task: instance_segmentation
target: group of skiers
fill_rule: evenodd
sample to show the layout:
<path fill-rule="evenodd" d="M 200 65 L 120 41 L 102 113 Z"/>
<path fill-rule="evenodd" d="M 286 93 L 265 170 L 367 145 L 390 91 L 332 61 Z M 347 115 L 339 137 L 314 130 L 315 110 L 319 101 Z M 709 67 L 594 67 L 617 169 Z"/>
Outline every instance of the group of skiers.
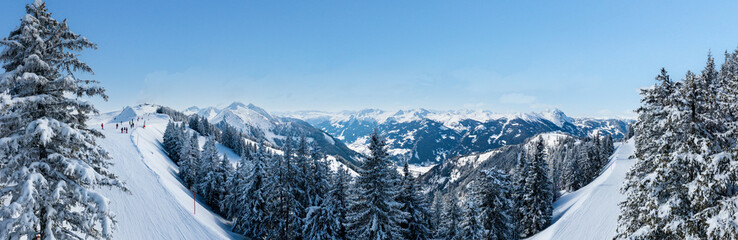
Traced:
<path fill-rule="evenodd" d="M 120 129 L 121 133 L 128 133 L 129 128 L 133 128 L 135 127 L 135 123 L 136 122 L 138 122 L 143 119 L 142 117 L 138 117 L 137 116 L 136 121 L 132 120 L 128 121 L 128 127 L 122 127 L 123 125 L 123 121 L 119 122 L 121 123 L 116 123 L 115 127 L 117 128 L 115 129 Z M 101 123 L 101 129 L 105 130 L 104 129 L 104 123 Z M 145 128 L 145 120 L 142 127 Z M 118 127 L 121 126 L 120 128 Z"/>

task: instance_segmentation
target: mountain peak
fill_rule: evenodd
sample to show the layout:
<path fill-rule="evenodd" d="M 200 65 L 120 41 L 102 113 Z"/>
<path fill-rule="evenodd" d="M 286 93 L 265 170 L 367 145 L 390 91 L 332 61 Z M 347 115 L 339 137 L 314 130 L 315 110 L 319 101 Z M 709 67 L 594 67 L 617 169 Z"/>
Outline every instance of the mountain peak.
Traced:
<path fill-rule="evenodd" d="M 239 108 L 245 108 L 246 106 L 246 105 L 240 102 L 234 102 L 232 103 L 224 109 L 228 109 L 235 110 Z"/>
<path fill-rule="evenodd" d="M 554 109 L 547 109 L 547 110 L 540 113 L 540 115 L 542 118 L 547 120 L 555 124 L 560 127 L 562 127 L 565 123 L 569 122 L 570 123 L 574 121 L 572 118 L 567 116 L 564 112 L 557 108 L 552 108 Z"/>
<path fill-rule="evenodd" d="M 272 121 L 277 122 L 277 120 L 272 117 L 267 111 L 257 106 L 250 103 L 250 104 L 247 105 L 246 108 L 258 113 L 259 114 L 271 120 Z"/>

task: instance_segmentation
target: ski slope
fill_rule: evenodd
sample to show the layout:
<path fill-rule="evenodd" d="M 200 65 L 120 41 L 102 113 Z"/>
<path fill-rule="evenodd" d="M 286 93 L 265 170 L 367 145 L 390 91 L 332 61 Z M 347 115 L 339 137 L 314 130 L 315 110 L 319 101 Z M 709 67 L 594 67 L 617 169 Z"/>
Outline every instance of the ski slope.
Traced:
<path fill-rule="evenodd" d="M 100 189 L 101 193 L 110 199 L 112 210 L 116 216 L 117 228 L 114 234 L 114 239 L 239 239 L 239 236 L 231 232 L 225 220 L 209 211 L 202 203 L 193 201 L 192 193 L 178 181 L 178 167 L 167 157 L 160 144 L 163 133 L 169 120 L 169 116 L 155 114 L 155 106 L 144 105 L 126 109 L 122 112 L 108 113 L 91 118 L 87 125 L 100 127 L 100 123 L 105 123 L 104 138 L 97 141 L 109 153 L 114 164 L 111 169 L 125 184 L 131 193 L 126 193 L 113 189 Z M 135 120 L 136 116 L 143 117 L 146 122 L 146 127 L 142 129 L 143 121 L 138 121 L 135 127 L 130 129 L 128 135 L 115 128 L 115 123 L 124 115 Z M 221 154 L 227 154 L 232 161 L 238 161 L 230 149 L 219 147 Z"/>
<path fill-rule="evenodd" d="M 541 232 L 530 238 L 535 240 L 544 239 L 565 239 L 569 240 L 582 239 L 588 240 L 603 239 L 612 239 L 616 233 L 617 221 L 619 210 L 618 204 L 624 200 L 624 195 L 619 192 L 624 181 L 626 173 L 630 170 L 636 160 L 628 159 L 634 152 L 633 140 L 629 140 L 617 148 L 610 160 L 609 166 L 603 171 L 601 175 L 588 185 L 574 192 L 564 195 L 554 203 L 553 224 Z"/>

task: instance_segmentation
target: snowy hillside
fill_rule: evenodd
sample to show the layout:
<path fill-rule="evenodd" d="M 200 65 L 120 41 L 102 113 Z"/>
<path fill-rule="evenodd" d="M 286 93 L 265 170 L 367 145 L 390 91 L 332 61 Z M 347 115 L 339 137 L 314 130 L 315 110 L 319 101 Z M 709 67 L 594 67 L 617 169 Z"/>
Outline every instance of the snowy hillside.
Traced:
<path fill-rule="evenodd" d="M 439 191 L 442 195 L 451 194 L 462 197 L 465 195 L 468 185 L 481 170 L 494 168 L 508 170 L 512 169 L 516 163 L 517 158 L 519 153 L 525 149 L 533 145 L 539 138 L 544 140 L 546 151 L 551 147 L 556 146 L 564 140 L 568 139 L 572 139 L 572 136 L 560 133 L 545 133 L 529 139 L 525 144 L 512 145 L 506 146 L 486 152 L 450 158 L 442 163 L 435 166 L 419 177 L 425 193 L 431 194 Z"/>
<path fill-rule="evenodd" d="M 554 202 L 553 222 L 551 226 L 530 238 L 538 240 L 551 239 L 612 239 L 615 235 L 619 210 L 618 204 L 626 198 L 620 191 L 626 174 L 637 160 L 628 158 L 634 153 L 634 143 L 631 139 L 619 147 L 610 159 L 610 165 L 593 182 L 574 192 L 565 195 Z"/>
<path fill-rule="evenodd" d="M 433 111 L 424 109 L 404 110 L 390 112 L 374 109 L 369 109 L 354 112 L 348 111 L 334 113 L 310 111 L 282 113 L 283 116 L 302 119 L 344 141 L 349 147 L 358 152 L 366 152 L 367 137 L 375 127 L 387 138 L 391 154 L 398 158 L 409 157 L 410 163 L 420 166 L 430 166 L 456 156 L 485 152 L 504 146 L 518 144 L 539 133 L 552 132 L 562 132 L 577 136 L 591 136 L 598 133 L 602 135 L 611 135 L 615 138 L 622 138 L 626 132 L 627 120 L 611 119 L 578 119 L 569 117 L 557 109 L 542 112 L 513 114 L 502 114 L 485 111 L 471 111 L 467 110 L 451 111 Z"/>
<path fill-rule="evenodd" d="M 334 156 L 336 160 L 346 165 L 350 168 L 354 169 L 358 166 L 357 162 L 362 156 L 348 147 L 341 141 L 335 138 L 322 130 L 316 128 L 301 120 L 297 119 L 282 117 L 276 117 L 270 114 L 265 110 L 252 104 L 247 105 L 239 102 L 235 102 L 224 108 L 220 109 L 212 107 L 203 108 L 191 107 L 184 111 L 185 114 L 197 114 L 206 118 L 212 124 L 226 123 L 240 130 L 249 137 L 251 141 L 257 141 L 264 142 L 280 148 L 284 143 L 287 136 L 298 137 L 302 135 L 306 136 L 309 142 L 314 142 L 324 153 Z"/>
<path fill-rule="evenodd" d="M 111 169 L 116 174 L 125 182 L 130 194 L 114 190 L 100 189 L 111 201 L 111 207 L 116 216 L 118 229 L 114 234 L 115 239 L 239 239 L 238 234 L 233 234 L 224 219 L 212 213 L 202 203 L 193 201 L 192 194 L 178 180 L 178 168 L 166 155 L 160 147 L 161 138 L 169 118 L 165 115 L 155 114 L 156 105 L 144 105 L 135 107 L 126 107 L 123 111 L 104 114 L 91 118 L 88 125 L 100 127 L 99 123 L 106 123 L 103 133 L 106 137 L 97 141 L 109 153 L 114 164 Z M 125 125 L 128 120 L 133 120 L 137 125 L 130 129 L 128 134 L 122 132 L 107 122 L 123 121 Z M 228 154 L 232 161 L 238 160 L 230 150 L 221 146 L 221 154 Z M 136 117 L 143 117 L 143 120 L 136 121 Z M 146 127 L 142 128 L 145 120 Z"/>

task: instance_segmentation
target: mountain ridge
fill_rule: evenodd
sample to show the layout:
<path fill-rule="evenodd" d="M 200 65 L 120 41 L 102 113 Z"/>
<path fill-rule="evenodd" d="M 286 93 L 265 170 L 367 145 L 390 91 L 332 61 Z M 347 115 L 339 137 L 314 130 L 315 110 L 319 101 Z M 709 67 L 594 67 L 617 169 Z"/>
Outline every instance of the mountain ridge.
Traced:
<path fill-rule="evenodd" d="M 419 108 L 415 109 L 392 111 L 385 111 L 377 109 L 367 109 L 356 111 L 326 112 L 316 111 L 305 111 L 278 113 L 283 116 L 301 119 L 343 141 L 356 152 L 366 152 L 366 137 L 376 128 L 387 138 L 389 150 L 398 160 L 409 157 L 411 164 L 427 166 L 439 163 L 451 157 L 489 151 L 500 147 L 522 143 L 526 139 L 539 133 L 552 132 L 562 132 L 576 136 L 611 135 L 616 139 L 622 138 L 626 133 L 626 127 L 632 120 L 585 118 L 571 118 L 558 108 L 540 112 L 522 113 L 496 113 L 488 111 L 457 110 L 445 111 L 438 111 Z"/>

